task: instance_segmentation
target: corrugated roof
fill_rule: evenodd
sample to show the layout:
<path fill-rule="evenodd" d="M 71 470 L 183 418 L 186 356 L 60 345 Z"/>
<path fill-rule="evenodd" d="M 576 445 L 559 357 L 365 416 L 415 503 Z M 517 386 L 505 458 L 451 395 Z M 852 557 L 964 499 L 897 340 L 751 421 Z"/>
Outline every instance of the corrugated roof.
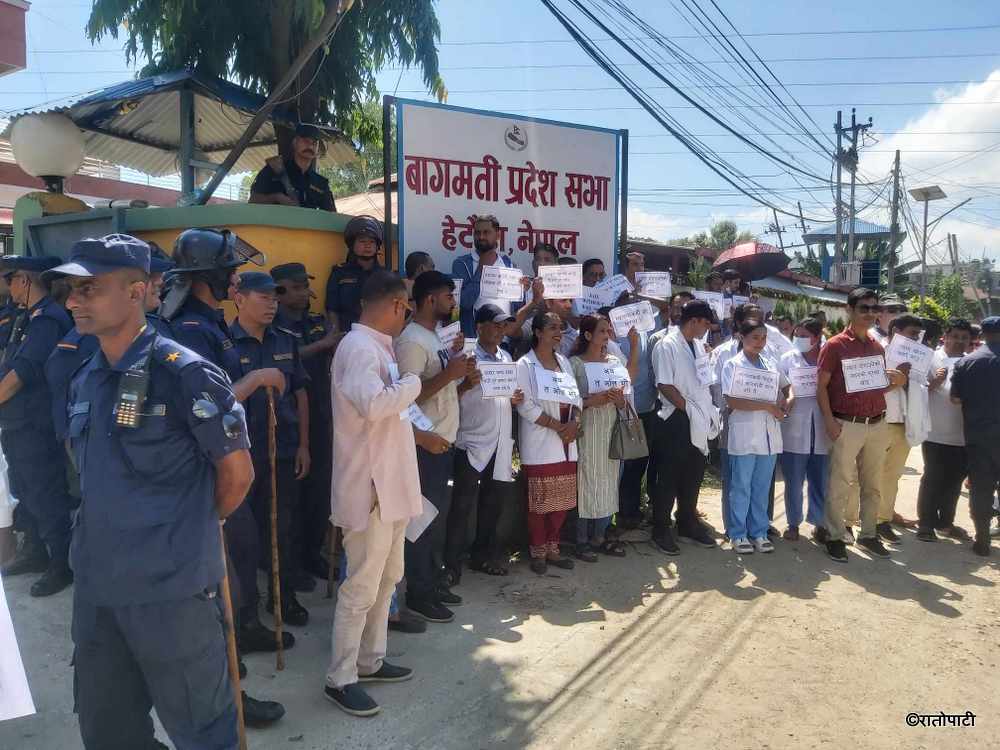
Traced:
<path fill-rule="evenodd" d="M 254 113 L 265 101 L 264 97 L 227 81 L 188 70 L 183 70 L 118 84 L 86 96 L 75 102 L 42 111 L 65 113 L 84 131 L 87 156 L 138 170 L 153 176 L 177 174 L 180 131 L 179 110 L 180 90 L 189 89 L 194 92 L 196 158 L 220 164 L 244 131 Z M 263 167 L 265 160 L 277 152 L 274 121 L 292 124 L 294 119 L 290 111 L 278 107 L 256 134 L 253 141 L 233 166 L 232 172 L 255 171 Z M 336 132 L 319 163 L 324 166 L 343 164 L 356 158 L 354 147 L 344 136 Z M 11 124 L 19 117 L 40 110 L 30 110 L 12 116 Z M 9 125 L 3 136 L 9 136 Z"/>
<path fill-rule="evenodd" d="M 821 301 L 842 304 L 846 303 L 847 295 L 839 292 L 805 284 L 801 284 L 789 279 L 772 276 L 752 283 L 753 289 L 767 289 L 797 296 L 802 296 Z"/>
<path fill-rule="evenodd" d="M 854 222 L 854 232 L 856 238 L 865 239 L 889 239 L 891 232 L 890 228 L 882 225 L 856 218 Z M 836 236 L 836 222 L 814 229 L 803 236 L 803 241 L 808 244 L 816 242 L 834 241 Z M 848 237 L 850 230 L 850 222 L 844 221 L 842 225 L 842 234 L 844 238 Z M 898 242 L 907 236 L 905 232 L 900 231 L 897 236 Z"/>

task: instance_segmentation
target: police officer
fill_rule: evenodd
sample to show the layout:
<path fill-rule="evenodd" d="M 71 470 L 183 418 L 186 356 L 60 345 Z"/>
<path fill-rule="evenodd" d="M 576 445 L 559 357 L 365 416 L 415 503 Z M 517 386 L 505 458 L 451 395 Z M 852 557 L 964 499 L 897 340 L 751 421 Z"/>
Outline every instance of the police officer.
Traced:
<path fill-rule="evenodd" d="M 172 331 L 168 322 L 160 316 L 159 311 L 164 284 L 164 275 L 175 267 L 174 263 L 159 246 L 150 242 L 150 271 L 144 306 L 147 323 L 154 327 L 160 334 L 169 338 L 172 337 Z"/>
<path fill-rule="evenodd" d="M 51 415 L 51 396 L 44 375 L 45 362 L 58 342 L 70 328 L 70 320 L 65 310 L 49 296 L 47 282 L 42 280 L 41 273 L 59 264 L 61 259 L 49 257 L 7 257 L 0 259 L 0 270 L 6 278 L 13 298 L 20 308 L 0 365 L 0 442 L 7 460 L 11 493 L 22 502 L 17 511 L 17 524 L 26 534 L 25 544 L 17 557 L 3 572 L 7 575 L 45 571 L 29 590 L 33 597 L 54 595 L 72 583 L 73 577 L 68 564 L 68 551 L 70 539 L 70 515 L 74 505 L 68 491 L 65 472 L 53 469 L 53 460 L 60 461 L 64 453 L 56 438 Z"/>
<path fill-rule="evenodd" d="M 378 256 L 383 240 L 383 224 L 372 216 L 357 216 L 350 220 L 344 230 L 344 239 L 348 249 L 348 257 L 342 265 L 333 268 L 327 284 L 325 305 L 328 319 L 332 328 L 345 334 L 360 317 L 362 288 L 366 280 L 375 272 L 382 269 L 378 262 Z"/>
<path fill-rule="evenodd" d="M 330 368 L 333 351 L 342 336 L 329 326 L 324 315 L 310 313 L 310 300 L 315 296 L 310 287 L 311 277 L 302 263 L 285 263 L 272 268 L 271 275 L 277 284 L 278 313 L 275 319 L 275 326 L 293 333 L 299 342 L 299 353 L 309 377 L 307 388 L 309 400 L 309 434 L 311 461 L 310 471 L 303 481 L 300 520 L 296 544 L 301 554 L 300 564 L 315 587 L 314 577 L 327 580 L 329 567 L 321 554 L 324 538 L 329 525 L 332 464 L 332 423 L 330 389 Z M 311 590 L 310 585 L 301 578 L 295 582 L 297 590 Z"/>
<path fill-rule="evenodd" d="M 276 393 L 275 470 L 277 501 L 277 533 L 283 622 L 296 626 L 306 626 L 309 612 L 296 600 L 293 576 L 299 567 L 292 545 L 292 529 L 300 510 L 300 480 L 309 473 L 310 464 L 308 395 L 306 390 L 307 376 L 298 353 L 298 342 L 291 332 L 272 325 L 277 311 L 276 284 L 269 274 L 261 272 L 245 272 L 240 275 L 235 294 L 238 316 L 231 329 L 244 375 L 265 367 L 281 370 L 286 386 Z M 262 534 L 261 550 L 270 549 L 271 493 L 272 489 L 270 459 L 269 408 L 266 389 L 257 389 L 245 402 L 248 420 L 255 477 L 248 499 Z M 269 577 L 268 611 L 273 612 L 273 577 Z M 268 568 L 272 558 L 268 554 L 265 558 Z"/>
<path fill-rule="evenodd" d="M 229 377 L 234 394 L 241 403 L 258 388 L 271 386 L 281 390 L 285 384 L 284 375 L 276 368 L 264 368 L 243 376 L 238 354 L 226 323 L 218 304 L 227 298 L 238 267 L 251 260 L 259 262 L 259 257 L 228 230 L 190 229 L 181 233 L 176 240 L 173 253 L 174 269 L 159 312 L 169 324 L 175 339 L 225 371 Z M 237 624 L 237 642 L 241 653 L 276 650 L 275 633 L 261 624 L 258 613 L 256 572 L 260 554 L 258 526 L 249 504 L 244 503 L 228 518 L 224 528 L 230 566 L 234 614 Z M 266 723 L 282 716 L 285 710 L 278 703 L 244 698 L 244 712 L 249 723 Z M 294 635 L 285 631 L 282 641 L 286 649 L 294 646 Z"/>
<path fill-rule="evenodd" d="M 320 130 L 312 125 L 298 124 L 292 143 L 292 158 L 283 160 L 279 156 L 268 159 L 265 167 L 259 171 L 251 185 L 249 203 L 275 204 L 317 209 L 335 212 L 336 208 L 328 180 L 317 173 L 314 168 L 314 163 L 319 153 Z"/>
<path fill-rule="evenodd" d="M 153 738 L 152 706 L 177 749 L 237 747 L 237 714 L 229 674 L 218 590 L 225 571 L 218 524 L 240 504 L 252 477 L 244 415 L 222 371 L 145 323 L 144 302 L 149 269 L 149 247 L 139 239 L 117 235 L 79 241 L 72 247 L 70 262 L 51 269 L 46 276 L 71 278 L 68 304 L 81 334 L 96 336 L 100 349 L 74 374 L 69 401 L 69 440 L 81 478 L 82 500 L 71 545 L 76 580 L 72 627 L 74 645 L 75 699 L 85 749 L 161 747 Z"/>

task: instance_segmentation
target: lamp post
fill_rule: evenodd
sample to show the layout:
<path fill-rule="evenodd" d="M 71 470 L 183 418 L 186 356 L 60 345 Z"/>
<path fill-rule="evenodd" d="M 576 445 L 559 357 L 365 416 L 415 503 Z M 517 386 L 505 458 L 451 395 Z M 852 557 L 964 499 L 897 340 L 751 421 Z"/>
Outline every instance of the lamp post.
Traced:
<path fill-rule="evenodd" d="M 11 129 L 11 143 L 16 163 L 28 174 L 43 180 L 49 193 L 62 193 L 64 178 L 73 175 L 83 163 L 85 155 L 85 141 L 82 133 L 71 119 L 61 114 L 47 113 L 26 115 L 17 119 Z"/>
<path fill-rule="evenodd" d="M 924 300 L 926 287 L 926 264 L 928 229 L 928 206 L 930 201 L 947 197 L 943 190 L 937 185 L 912 189 L 908 191 L 914 199 L 924 203 L 923 230 L 921 257 L 921 275 L 919 291 L 919 299 L 921 306 Z"/>

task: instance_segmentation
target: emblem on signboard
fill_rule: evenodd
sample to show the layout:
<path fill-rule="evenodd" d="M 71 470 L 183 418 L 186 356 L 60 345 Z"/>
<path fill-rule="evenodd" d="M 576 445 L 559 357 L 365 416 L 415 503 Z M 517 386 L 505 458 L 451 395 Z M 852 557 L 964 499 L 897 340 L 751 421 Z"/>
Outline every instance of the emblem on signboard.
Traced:
<path fill-rule="evenodd" d="M 526 134 L 516 123 L 512 123 L 506 130 L 504 136 L 504 140 L 507 147 L 514 151 L 523 151 L 527 146 L 527 139 Z"/>

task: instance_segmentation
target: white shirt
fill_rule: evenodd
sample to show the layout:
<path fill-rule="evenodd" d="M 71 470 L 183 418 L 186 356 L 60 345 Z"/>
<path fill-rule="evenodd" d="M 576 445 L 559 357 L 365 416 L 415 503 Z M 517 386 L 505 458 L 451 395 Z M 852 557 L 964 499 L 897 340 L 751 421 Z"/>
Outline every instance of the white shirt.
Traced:
<path fill-rule="evenodd" d="M 660 385 L 670 385 L 676 388 L 685 400 L 711 401 L 709 386 L 701 383 L 698 377 L 696 354 L 692 352 L 690 344 L 683 336 L 679 328 L 672 329 L 655 345 L 652 356 L 654 378 L 658 393 Z M 668 419 L 677 408 L 661 393 L 657 394 L 662 405 L 657 415 L 664 420 Z M 701 345 L 695 340 L 695 350 L 699 359 L 708 355 L 697 351 Z"/>
<path fill-rule="evenodd" d="M 937 388 L 929 391 L 929 409 L 931 426 L 926 441 L 947 445 L 958 446 L 965 446 L 962 406 L 951 402 L 951 385 L 954 366 L 962 357 L 948 357 L 942 348 L 935 352 L 931 367 L 931 376 L 940 368 L 948 368 L 948 374 L 944 382 Z"/>
<path fill-rule="evenodd" d="M 481 293 L 473 306 L 473 313 L 485 304 L 492 304 L 497 306 L 507 315 L 511 315 L 511 301 L 507 300 L 484 297 Z M 472 276 L 475 277 L 480 261 L 478 254 L 474 249 L 471 254 L 472 262 Z M 505 267 L 500 255 L 501 250 L 497 247 L 497 254 L 495 260 L 491 265 Z"/>
<path fill-rule="evenodd" d="M 440 373 L 446 365 L 450 354 L 444 347 L 436 331 L 432 331 L 412 320 L 395 342 L 395 350 L 401 373 L 414 373 L 424 382 Z M 457 389 L 457 381 L 451 381 L 432 396 L 419 404 L 420 408 L 433 424 L 433 432 L 451 443 L 455 442 L 459 421 L 459 409 Z"/>
<path fill-rule="evenodd" d="M 825 429 L 823 417 L 815 396 L 802 396 L 795 394 L 793 385 L 792 391 L 794 398 L 790 414 L 781 424 L 781 429 L 784 453 L 826 455 L 829 451 L 829 439 Z M 778 367 L 787 380 L 791 380 L 789 373 L 795 368 L 812 367 L 798 350 L 793 350 L 782 356 L 778 363 Z"/>
<path fill-rule="evenodd" d="M 769 455 L 780 454 L 783 448 L 781 427 L 778 419 L 767 411 L 734 409 L 729 412 L 727 448 L 730 455 Z M 776 362 L 762 353 L 759 365 L 750 361 L 742 350 L 726 362 L 722 370 L 722 393 L 728 396 L 732 383 L 736 367 L 763 369 L 780 374 L 779 389 L 788 385 L 787 379 L 781 374 Z"/>
<path fill-rule="evenodd" d="M 524 394 L 524 400 L 517 408 L 520 419 L 519 426 L 519 446 L 521 459 L 525 464 L 536 465 L 576 461 L 578 457 L 576 442 L 569 444 L 568 458 L 561 439 L 555 431 L 535 424 L 542 412 L 560 421 L 560 402 L 539 399 L 536 375 L 536 370 L 544 369 L 534 352 L 530 351 L 517 361 L 518 386 Z M 568 359 L 557 353 L 556 358 L 562 371 L 575 381 L 575 377 Z"/>
<path fill-rule="evenodd" d="M 466 451 L 470 465 L 481 473 L 495 454 L 493 480 L 512 482 L 511 465 L 513 442 L 512 435 L 512 408 L 509 398 L 483 398 L 482 385 L 478 384 L 459 396 L 460 410 L 460 421 L 455 446 Z M 477 362 L 507 363 L 513 362 L 508 352 L 498 348 L 496 355 L 491 354 L 477 344 L 475 351 Z"/>

